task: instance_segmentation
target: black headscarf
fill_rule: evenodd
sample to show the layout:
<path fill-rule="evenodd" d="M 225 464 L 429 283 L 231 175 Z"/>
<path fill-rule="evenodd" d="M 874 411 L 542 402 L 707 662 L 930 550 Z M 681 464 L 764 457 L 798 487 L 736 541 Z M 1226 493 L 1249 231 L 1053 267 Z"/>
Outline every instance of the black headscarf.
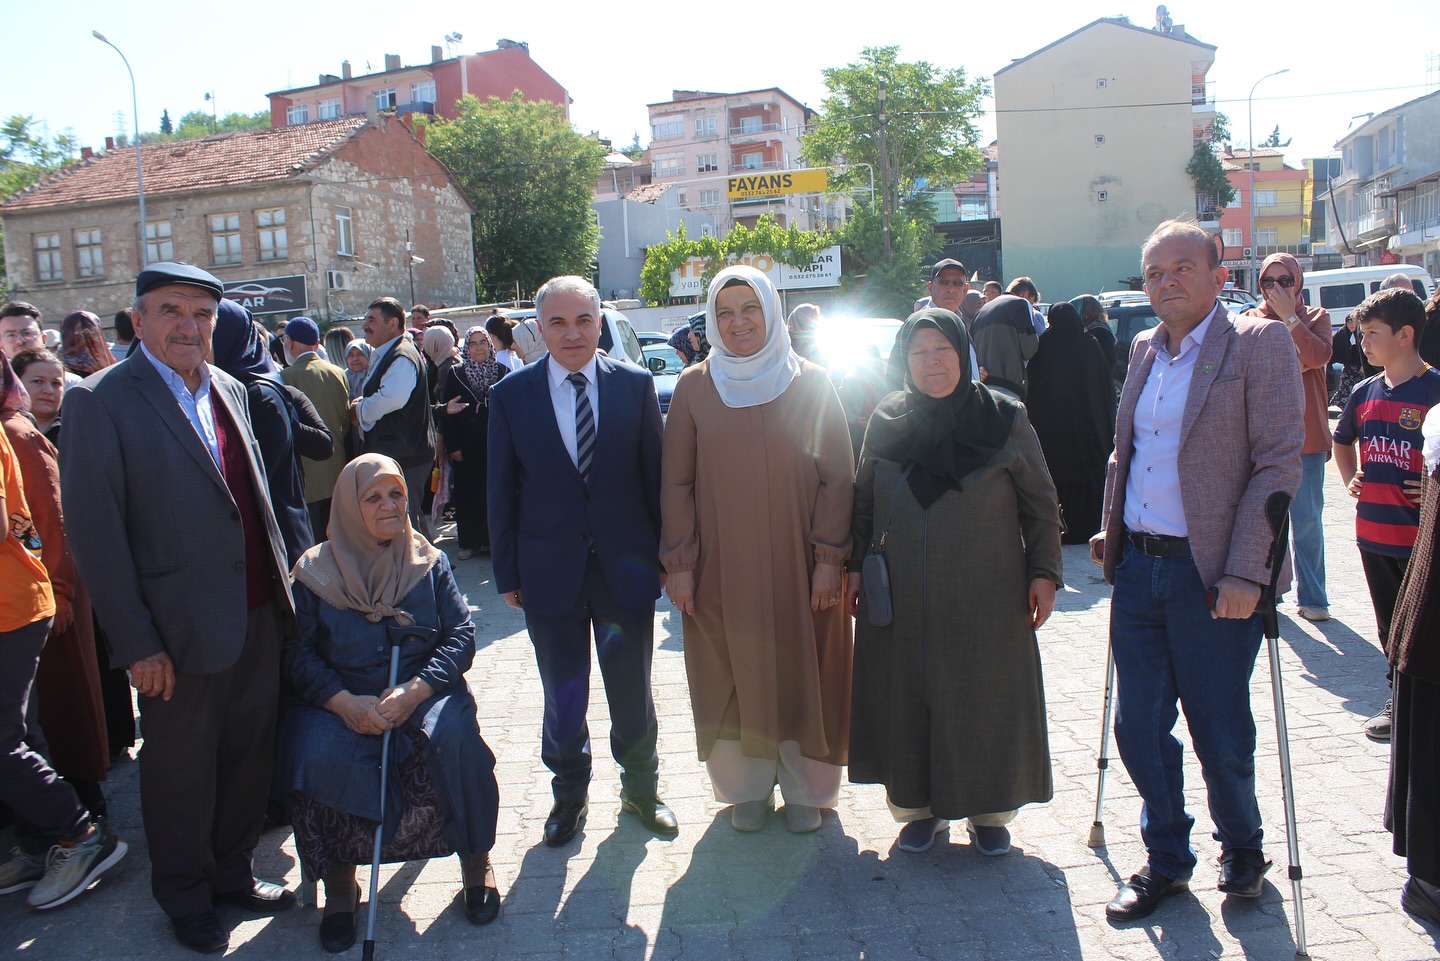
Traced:
<path fill-rule="evenodd" d="M 929 308 L 911 315 L 899 331 L 890 364 L 904 368 L 904 389 L 891 394 L 879 403 L 869 423 L 864 444 L 878 455 L 909 468 L 908 485 L 921 507 L 927 509 L 948 490 L 961 490 L 964 478 L 988 462 L 1007 442 L 1019 404 L 974 381 L 970 365 L 971 340 L 957 314 L 941 308 Z M 932 398 L 921 391 L 909 375 L 907 359 L 911 341 L 919 329 L 937 329 L 958 351 L 962 379 L 953 392 L 945 398 Z"/>
<path fill-rule="evenodd" d="M 266 379 L 279 384 L 278 369 L 253 322 L 249 311 L 234 301 L 223 299 L 218 304 L 212 340 L 213 365 L 247 384 L 259 379 Z"/>

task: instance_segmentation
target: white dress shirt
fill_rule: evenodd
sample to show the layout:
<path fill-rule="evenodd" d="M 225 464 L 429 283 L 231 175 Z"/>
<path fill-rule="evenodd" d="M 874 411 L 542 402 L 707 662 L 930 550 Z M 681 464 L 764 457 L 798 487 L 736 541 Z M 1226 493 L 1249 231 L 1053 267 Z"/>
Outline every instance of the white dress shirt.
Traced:
<path fill-rule="evenodd" d="M 562 440 L 573 464 L 578 467 L 577 443 L 575 418 L 576 398 L 576 389 L 567 379 L 571 373 L 547 355 L 545 360 L 553 409 Z M 589 401 L 597 437 L 599 428 L 599 412 L 596 358 L 592 356 L 586 366 L 579 371 L 587 379 L 586 396 Z"/>
<path fill-rule="evenodd" d="M 223 469 L 211 398 L 211 377 L 208 364 L 200 364 L 200 383 L 193 395 L 181 375 L 173 369 L 157 359 L 142 342 L 139 351 L 156 369 L 216 463 L 217 467 Z"/>
<path fill-rule="evenodd" d="M 386 415 L 402 409 L 415 389 L 418 371 L 411 363 L 391 363 L 382 376 L 379 387 L 374 394 L 360 399 L 357 408 L 359 424 L 362 432 L 368 432 Z M 374 350 L 370 366 L 371 375 L 366 379 L 365 387 L 369 384 L 384 357 L 393 351 L 401 338 L 397 337 Z"/>
<path fill-rule="evenodd" d="M 1156 328 L 1150 339 L 1156 355 L 1138 400 L 1133 419 L 1133 454 L 1127 479 L 1123 517 L 1126 526 L 1130 531 L 1180 537 L 1189 536 L 1178 472 L 1181 427 L 1197 357 L 1215 312 L 1183 338 L 1175 355 L 1168 353 L 1164 325 Z M 1224 309 L 1217 303 L 1215 310 Z"/>

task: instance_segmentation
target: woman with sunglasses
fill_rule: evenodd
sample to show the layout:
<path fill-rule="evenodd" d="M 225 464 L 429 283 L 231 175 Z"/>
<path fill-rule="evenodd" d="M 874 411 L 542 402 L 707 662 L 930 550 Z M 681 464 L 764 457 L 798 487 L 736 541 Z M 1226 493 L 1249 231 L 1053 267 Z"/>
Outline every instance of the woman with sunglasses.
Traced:
<path fill-rule="evenodd" d="M 1304 390 L 1304 442 L 1302 448 L 1302 476 L 1300 488 L 1290 508 L 1297 587 L 1298 615 L 1314 622 L 1329 619 L 1325 577 L 1322 512 L 1324 473 L 1331 449 L 1326 372 L 1333 350 L 1329 313 L 1322 308 L 1307 306 L 1303 300 L 1303 275 L 1298 259 L 1287 253 L 1274 253 L 1264 261 L 1259 279 L 1263 302 L 1247 311 L 1246 315 L 1261 316 L 1286 323 L 1295 344 Z"/>

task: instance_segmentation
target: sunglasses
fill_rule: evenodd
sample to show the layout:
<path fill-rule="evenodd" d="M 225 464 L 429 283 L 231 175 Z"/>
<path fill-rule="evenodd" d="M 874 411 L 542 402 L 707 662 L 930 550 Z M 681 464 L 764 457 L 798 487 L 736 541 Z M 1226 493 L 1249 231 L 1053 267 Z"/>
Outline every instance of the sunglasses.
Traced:
<path fill-rule="evenodd" d="M 1261 279 L 1260 284 L 1263 289 L 1270 290 L 1278 284 L 1281 288 L 1288 290 L 1294 287 L 1296 282 L 1294 277 L 1288 274 L 1277 277 L 1265 277 Z"/>

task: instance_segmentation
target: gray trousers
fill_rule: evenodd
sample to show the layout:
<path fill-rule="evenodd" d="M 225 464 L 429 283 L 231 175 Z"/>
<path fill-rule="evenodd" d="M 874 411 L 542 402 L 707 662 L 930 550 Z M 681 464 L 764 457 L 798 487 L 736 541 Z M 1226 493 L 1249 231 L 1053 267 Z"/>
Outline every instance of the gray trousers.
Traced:
<path fill-rule="evenodd" d="M 57 841 L 76 838 L 87 830 L 90 817 L 71 786 L 60 779 L 43 756 L 30 749 L 25 742 L 27 731 L 26 715 L 40 655 L 54 619 L 48 618 L 13 631 L 0 632 L 0 800 L 15 810 L 22 847 L 30 854 L 43 854 Z"/>

